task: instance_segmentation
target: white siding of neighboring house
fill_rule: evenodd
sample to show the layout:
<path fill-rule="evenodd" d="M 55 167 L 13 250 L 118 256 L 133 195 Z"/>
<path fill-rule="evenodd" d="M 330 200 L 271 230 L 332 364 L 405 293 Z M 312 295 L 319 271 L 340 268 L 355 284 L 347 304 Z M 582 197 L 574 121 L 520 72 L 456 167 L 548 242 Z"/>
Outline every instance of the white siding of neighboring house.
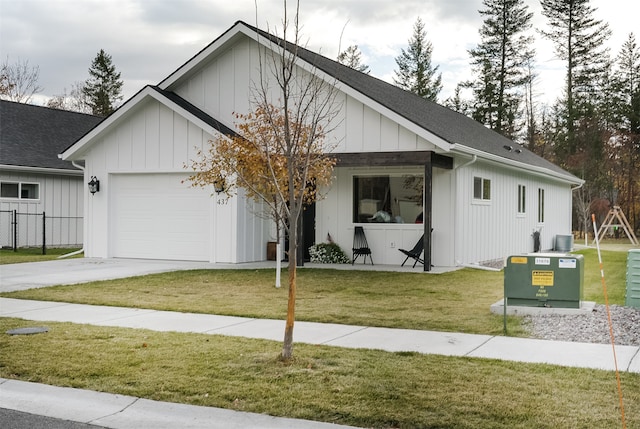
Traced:
<path fill-rule="evenodd" d="M 34 173 L 26 173 L 3 171 L 0 175 L 0 181 L 7 182 L 38 183 L 39 187 L 39 198 L 35 200 L 4 198 L 0 198 L 0 246 L 13 246 L 12 230 L 10 223 L 11 216 L 8 212 L 15 210 L 20 213 L 39 214 L 46 213 L 48 220 L 46 224 L 46 236 L 47 246 L 82 246 L 83 238 L 83 214 L 84 184 L 82 175 L 69 175 Z M 40 246 L 42 242 L 42 216 L 19 216 L 18 241 L 18 246 Z M 70 218 L 68 219 L 53 219 L 58 218 Z"/>
<path fill-rule="evenodd" d="M 118 196 L 111 193 L 110 179 L 116 174 L 178 173 L 178 179 L 185 179 L 190 171 L 184 167 L 196 158 L 197 150 L 205 148 L 213 137 L 198 126 L 154 100 L 148 100 L 135 108 L 110 131 L 92 146 L 87 156 L 85 172 L 87 178 L 95 175 L 100 181 L 100 192 L 87 197 L 87 221 L 94 227 L 88 229 L 85 255 L 93 257 L 114 257 L 110 237 L 116 233 L 110 220 L 110 206 Z M 245 262 L 265 259 L 266 246 L 257 246 L 255 241 L 264 235 L 264 221 L 246 207 L 248 203 L 242 198 L 232 198 L 225 204 L 210 204 L 209 216 L 214 226 L 210 232 L 202 232 L 211 235 L 211 245 L 207 259 L 212 262 Z M 203 198 L 214 198 L 207 193 L 203 193 Z"/>

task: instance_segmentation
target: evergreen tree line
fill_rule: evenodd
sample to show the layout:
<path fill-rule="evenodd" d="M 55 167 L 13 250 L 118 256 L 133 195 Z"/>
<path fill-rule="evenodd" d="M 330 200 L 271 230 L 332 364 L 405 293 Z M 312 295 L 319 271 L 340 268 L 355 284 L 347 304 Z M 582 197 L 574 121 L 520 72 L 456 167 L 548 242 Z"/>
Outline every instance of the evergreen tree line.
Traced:
<path fill-rule="evenodd" d="M 588 0 L 540 0 L 548 29 L 533 31 L 531 22 L 533 15 L 523 0 L 484 0 L 480 13 L 484 20 L 479 32 L 480 41 L 474 49 L 469 50 L 472 78 L 458 84 L 452 97 L 442 101 L 445 106 L 471 117 L 585 180 L 585 184 L 574 192 L 574 230 L 588 230 L 591 213 L 595 213 L 602 219 L 612 205 L 620 206 L 636 230 L 640 225 L 640 51 L 632 32 L 616 54 L 612 54 L 605 45 L 611 34 L 608 24 L 595 18 L 595 10 Z M 407 46 L 396 59 L 395 85 L 436 102 L 442 86 L 441 77 L 431 60 L 433 46 L 428 40 L 423 22 L 418 18 Z M 553 44 L 557 57 L 565 63 L 565 80 L 563 93 L 550 105 L 539 103 L 538 96 L 544 89 L 539 87 L 533 43 L 536 37 L 548 38 Z M 350 47 L 352 51 L 348 56 L 354 69 L 361 65 L 357 47 Z"/>

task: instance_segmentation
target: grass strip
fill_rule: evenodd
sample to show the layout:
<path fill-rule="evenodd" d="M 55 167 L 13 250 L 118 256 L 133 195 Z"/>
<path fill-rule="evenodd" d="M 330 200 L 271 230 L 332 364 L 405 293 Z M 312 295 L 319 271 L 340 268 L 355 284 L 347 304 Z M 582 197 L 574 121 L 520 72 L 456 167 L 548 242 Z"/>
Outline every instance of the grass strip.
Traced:
<path fill-rule="evenodd" d="M 80 249 L 77 248 L 47 248 L 45 256 L 42 253 L 42 247 L 33 247 L 31 248 L 21 248 L 16 252 L 10 249 L 0 249 L 0 265 L 5 264 L 10 264 L 32 262 L 37 262 L 57 259 L 59 256 L 71 253 Z M 82 255 L 75 255 L 70 257 L 75 258 L 82 257 Z"/>
<path fill-rule="evenodd" d="M 56 323 L 48 323 L 49 333 L 29 336 L 9 336 L 3 332 L 34 323 L 4 317 L 0 323 L 0 377 L 128 395 L 163 401 L 209 406 L 372 428 L 589 428 L 620 427 L 615 377 L 612 372 L 490 360 L 337 348 L 296 344 L 296 359 L 287 365 L 279 361 L 280 343 L 212 335 L 167 333 L 130 329 Z M 640 375 L 624 373 L 622 377 L 628 427 L 640 427 Z"/>

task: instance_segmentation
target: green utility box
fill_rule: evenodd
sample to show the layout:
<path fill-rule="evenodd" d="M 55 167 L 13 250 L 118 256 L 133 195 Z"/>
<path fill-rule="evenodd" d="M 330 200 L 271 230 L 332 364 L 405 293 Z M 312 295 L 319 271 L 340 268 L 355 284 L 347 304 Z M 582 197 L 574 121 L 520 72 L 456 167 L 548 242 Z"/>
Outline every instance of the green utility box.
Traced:
<path fill-rule="evenodd" d="M 512 306 L 579 308 L 583 297 L 584 268 L 584 259 L 582 255 L 578 255 L 558 253 L 535 253 L 508 257 L 504 273 L 504 291 L 507 305 Z"/>
<path fill-rule="evenodd" d="M 625 306 L 640 308 L 640 249 L 633 249 L 628 252 L 627 265 L 627 273 Z"/>

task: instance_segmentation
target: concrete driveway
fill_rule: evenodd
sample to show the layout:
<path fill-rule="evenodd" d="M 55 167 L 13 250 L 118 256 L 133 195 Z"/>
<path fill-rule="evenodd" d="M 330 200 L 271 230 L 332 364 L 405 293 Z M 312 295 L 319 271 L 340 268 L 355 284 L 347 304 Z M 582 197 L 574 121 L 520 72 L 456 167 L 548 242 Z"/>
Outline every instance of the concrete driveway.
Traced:
<path fill-rule="evenodd" d="M 4 265 L 0 265 L 0 292 L 5 292 L 65 284 L 74 284 L 144 275 L 155 273 L 183 270 L 240 267 L 244 267 L 248 264 L 231 265 L 213 264 L 202 262 L 150 260 L 126 259 L 77 258 L 37 262 Z"/>
<path fill-rule="evenodd" d="M 276 261 L 230 264 L 184 261 L 129 259 L 105 258 L 77 258 L 75 259 L 62 259 L 47 261 L 4 265 L 0 265 L 0 292 L 6 292 L 57 285 L 82 283 L 174 271 L 197 269 L 275 269 Z M 312 268 L 372 271 L 423 272 L 423 267 L 419 265 L 414 268 L 409 263 L 403 267 L 399 265 L 341 264 L 323 264 L 305 263 L 305 267 Z M 457 269 L 453 267 L 434 267 L 429 273 L 438 274 Z M 283 262 L 282 267 L 286 269 L 287 262 Z"/>

